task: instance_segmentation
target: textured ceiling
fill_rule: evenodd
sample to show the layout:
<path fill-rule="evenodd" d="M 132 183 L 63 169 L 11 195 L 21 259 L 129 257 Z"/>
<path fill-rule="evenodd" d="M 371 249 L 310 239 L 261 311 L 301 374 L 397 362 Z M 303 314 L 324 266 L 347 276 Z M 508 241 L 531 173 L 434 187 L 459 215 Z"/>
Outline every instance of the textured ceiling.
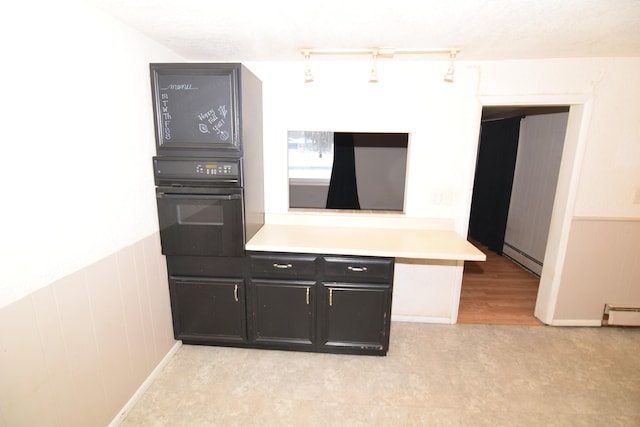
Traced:
<path fill-rule="evenodd" d="M 229 0 L 225 1 L 197 0 L 85 0 L 192 61 L 299 60 L 301 48 L 370 48 L 375 47 L 420 48 L 458 47 L 463 50 L 457 57 L 462 60 L 478 60 L 612 56 L 640 56 L 640 0 L 397 0 L 391 1 L 369 0 L 269 0 Z"/>

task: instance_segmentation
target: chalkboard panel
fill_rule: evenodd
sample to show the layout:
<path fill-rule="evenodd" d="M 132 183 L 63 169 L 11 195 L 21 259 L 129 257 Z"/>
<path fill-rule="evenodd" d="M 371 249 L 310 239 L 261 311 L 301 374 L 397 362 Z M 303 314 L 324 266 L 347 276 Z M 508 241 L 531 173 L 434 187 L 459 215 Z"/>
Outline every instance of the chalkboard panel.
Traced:
<path fill-rule="evenodd" d="M 156 126 L 156 134 L 158 151 L 182 149 L 201 149 L 240 150 L 237 132 L 237 74 L 235 68 L 227 66 L 217 67 L 213 64 L 206 64 L 200 67 L 184 68 L 180 67 L 174 68 L 166 64 L 151 64 Z"/>

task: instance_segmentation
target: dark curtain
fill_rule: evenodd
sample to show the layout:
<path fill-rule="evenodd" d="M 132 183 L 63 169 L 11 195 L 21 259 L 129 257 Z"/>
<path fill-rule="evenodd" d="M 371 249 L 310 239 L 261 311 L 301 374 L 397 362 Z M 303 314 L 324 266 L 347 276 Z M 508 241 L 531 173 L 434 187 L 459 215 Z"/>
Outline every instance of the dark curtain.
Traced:
<path fill-rule="evenodd" d="M 516 159 L 521 117 L 506 119 L 482 122 L 470 216 L 469 233 L 471 238 L 484 244 L 490 250 L 502 255 Z"/>
<path fill-rule="evenodd" d="M 342 133 L 334 132 L 334 154 L 332 170 L 327 199 L 326 208 L 333 209 L 360 209 L 357 188 L 355 165 L 354 141 L 353 134 L 349 133 Z"/>

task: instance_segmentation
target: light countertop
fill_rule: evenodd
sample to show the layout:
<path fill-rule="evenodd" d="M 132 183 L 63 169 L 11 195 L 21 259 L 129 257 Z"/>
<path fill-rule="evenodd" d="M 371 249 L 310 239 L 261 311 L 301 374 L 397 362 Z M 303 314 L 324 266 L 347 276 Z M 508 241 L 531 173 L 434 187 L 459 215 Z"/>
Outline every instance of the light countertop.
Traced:
<path fill-rule="evenodd" d="M 277 224 L 265 224 L 246 245 L 246 249 L 252 251 L 262 251 L 331 254 L 344 255 L 379 256 L 402 258 L 471 261 L 485 261 L 487 256 L 462 237 L 450 230 L 408 229 L 356 227 L 341 227 Z"/>

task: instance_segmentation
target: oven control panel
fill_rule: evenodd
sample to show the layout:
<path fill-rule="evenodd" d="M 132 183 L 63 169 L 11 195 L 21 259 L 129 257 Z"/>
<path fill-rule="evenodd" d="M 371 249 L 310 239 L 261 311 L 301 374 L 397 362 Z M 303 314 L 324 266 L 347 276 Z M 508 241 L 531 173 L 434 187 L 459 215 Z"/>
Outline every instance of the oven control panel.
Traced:
<path fill-rule="evenodd" d="M 236 159 L 194 158 L 182 158 L 154 157 L 154 170 L 156 182 L 164 184 L 181 184 L 185 182 L 196 182 L 209 183 L 224 182 L 239 182 L 240 178 L 240 160 Z"/>
<path fill-rule="evenodd" d="M 202 174 L 212 176 L 218 175 L 229 176 L 233 176 L 238 174 L 237 165 L 232 163 L 222 162 L 202 162 L 194 165 L 194 169 L 196 174 Z"/>

